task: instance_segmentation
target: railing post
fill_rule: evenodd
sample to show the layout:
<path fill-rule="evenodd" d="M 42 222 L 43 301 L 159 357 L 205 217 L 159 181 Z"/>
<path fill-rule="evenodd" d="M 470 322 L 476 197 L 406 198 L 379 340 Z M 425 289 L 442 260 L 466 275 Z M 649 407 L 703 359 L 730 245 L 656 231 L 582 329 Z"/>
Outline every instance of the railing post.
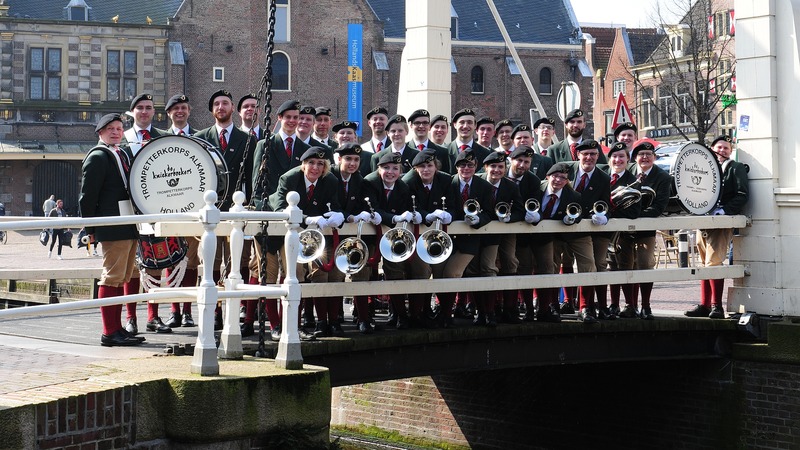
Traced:
<path fill-rule="evenodd" d="M 294 370 L 303 368 L 303 363 L 298 328 L 299 310 L 301 294 L 301 290 L 296 271 L 297 259 L 300 246 L 298 230 L 302 221 L 302 212 L 297 206 L 299 202 L 299 193 L 292 191 L 287 196 L 288 206 L 285 211 L 290 215 L 286 223 L 287 231 L 284 244 L 286 265 L 286 275 L 283 287 L 288 290 L 288 295 L 282 298 L 283 313 L 281 338 L 279 342 L 276 358 L 276 365 L 281 368 Z"/>
<path fill-rule="evenodd" d="M 224 322 L 223 328 L 220 338 L 218 353 L 219 358 L 226 359 L 243 359 L 242 339 L 239 323 L 239 314 L 240 300 L 236 298 L 228 298 L 223 302 Z M 244 241 L 243 236 L 244 221 L 233 221 L 230 236 L 230 251 L 231 265 L 229 274 L 224 283 L 226 291 L 235 291 L 237 285 L 242 282 L 242 276 L 240 270 L 240 263 Z M 237 191 L 232 196 L 234 205 L 230 208 L 230 212 L 241 212 L 245 210 L 243 204 L 245 197 L 243 192 Z"/>
<path fill-rule="evenodd" d="M 203 266 L 202 280 L 198 289 L 198 313 L 200 319 L 198 325 L 198 334 L 191 366 L 191 373 L 196 373 L 202 375 L 214 376 L 219 374 L 219 364 L 217 360 L 217 350 L 214 338 L 214 312 L 218 298 L 218 293 L 213 277 L 213 264 L 216 248 L 216 237 L 214 231 L 220 220 L 220 211 L 214 206 L 217 200 L 216 192 L 208 190 L 204 195 L 205 206 L 200 210 L 200 219 L 204 227 L 204 232 L 201 238 L 201 243 Z"/>
<path fill-rule="evenodd" d="M 679 267 L 683 268 L 687 268 L 689 265 L 689 245 L 688 240 L 689 234 L 687 230 L 680 230 L 678 233 L 678 243 L 679 263 Z"/>

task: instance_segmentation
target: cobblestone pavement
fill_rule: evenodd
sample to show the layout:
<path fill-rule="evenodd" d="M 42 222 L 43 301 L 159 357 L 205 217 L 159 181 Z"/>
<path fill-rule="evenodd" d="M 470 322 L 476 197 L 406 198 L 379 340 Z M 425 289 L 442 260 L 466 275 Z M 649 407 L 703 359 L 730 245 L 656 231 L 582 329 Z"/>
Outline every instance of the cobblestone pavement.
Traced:
<path fill-rule="evenodd" d="M 143 345 L 131 348 L 106 348 L 99 345 L 101 330 L 99 310 L 78 311 L 60 316 L 34 317 L 0 320 L 0 407 L 27 402 L 34 395 L 43 398 L 74 385 L 105 373 L 108 369 L 96 363 L 105 359 L 141 358 L 144 364 L 159 364 L 156 358 L 163 357 L 166 345 L 195 343 L 197 328 L 176 328 L 172 334 L 158 334 L 144 331 L 147 314 L 146 305 L 138 305 L 137 312 L 141 334 L 148 339 Z M 38 231 L 10 232 L 7 245 L 0 245 L 0 269 L 19 269 L 30 270 L 64 268 L 101 268 L 101 258 L 87 256 L 85 249 L 65 248 L 62 253 L 63 260 L 47 257 L 47 249 L 38 242 Z M 675 282 L 671 283 L 657 283 L 653 292 L 653 308 L 656 316 L 676 315 L 695 304 L 699 288 L 696 282 Z M 349 337 L 359 336 L 348 320 L 345 329 Z M 169 306 L 161 304 L 160 313 L 165 319 L 168 314 Z M 186 358 L 187 371 L 191 360 Z M 256 341 L 255 337 L 244 339 Z"/>

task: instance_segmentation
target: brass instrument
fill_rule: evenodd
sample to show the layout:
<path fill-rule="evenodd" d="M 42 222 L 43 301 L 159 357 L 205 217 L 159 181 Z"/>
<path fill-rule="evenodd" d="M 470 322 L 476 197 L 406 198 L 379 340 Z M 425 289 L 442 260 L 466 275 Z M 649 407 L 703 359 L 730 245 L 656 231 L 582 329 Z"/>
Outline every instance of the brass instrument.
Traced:
<path fill-rule="evenodd" d="M 495 213 L 499 221 L 501 221 L 507 217 L 509 217 L 511 214 L 513 203 L 513 199 L 511 203 L 505 202 L 498 202 L 495 207 Z"/>
<path fill-rule="evenodd" d="M 362 229 L 364 222 L 363 220 L 358 220 L 357 237 L 350 237 L 343 240 L 336 249 L 334 254 L 335 264 L 336 268 L 341 272 L 347 274 L 352 275 L 359 272 L 367 263 L 369 253 L 367 245 L 361 238 Z"/>
<path fill-rule="evenodd" d="M 320 258 L 324 254 L 325 240 L 323 233 L 319 229 L 313 228 L 315 229 L 307 229 L 299 233 L 300 247 L 297 262 L 300 264 L 305 264 L 313 262 Z"/>
<path fill-rule="evenodd" d="M 477 216 L 481 211 L 479 202 L 475 199 L 470 198 L 464 203 L 463 210 L 465 215 L 470 216 Z"/>
<path fill-rule="evenodd" d="M 607 213 L 609 209 L 609 205 L 605 202 L 601 200 L 599 201 L 598 201 L 593 204 L 592 213 L 595 215 L 601 216 L 605 216 Z"/>
<path fill-rule="evenodd" d="M 574 202 L 567 205 L 566 210 L 566 219 L 565 223 L 572 224 L 576 223 L 580 217 L 582 213 L 582 208 L 579 203 Z"/>
<path fill-rule="evenodd" d="M 656 193 L 654 189 L 648 186 L 643 186 L 640 188 L 641 192 L 641 204 L 643 210 L 651 206 L 656 196 Z"/>
<path fill-rule="evenodd" d="M 531 198 L 525 201 L 525 208 L 526 212 L 531 213 L 535 213 L 539 211 L 541 206 L 539 201 L 535 198 Z"/>
<path fill-rule="evenodd" d="M 448 234 L 441 230 L 441 220 L 437 218 L 434 222 L 434 228 L 427 231 L 422 234 L 417 241 L 417 253 L 420 259 L 424 262 L 432 265 L 442 263 L 449 257 L 453 250 L 453 244 L 452 240 Z M 446 198 L 442 197 L 442 204 L 444 208 Z"/>
<path fill-rule="evenodd" d="M 416 240 L 413 233 L 407 229 L 408 222 L 401 220 L 396 227 L 391 229 L 381 237 L 379 244 L 380 253 L 387 261 L 394 262 L 402 262 L 410 258 L 414 252 L 416 245 Z"/>

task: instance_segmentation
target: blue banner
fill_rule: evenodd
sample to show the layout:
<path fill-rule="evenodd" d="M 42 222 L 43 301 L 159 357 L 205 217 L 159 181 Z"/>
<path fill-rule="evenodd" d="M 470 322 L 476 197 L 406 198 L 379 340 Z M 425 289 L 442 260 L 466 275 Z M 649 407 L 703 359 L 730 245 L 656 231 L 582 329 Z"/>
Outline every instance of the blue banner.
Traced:
<path fill-rule="evenodd" d="M 362 136 L 362 61 L 363 31 L 361 24 L 348 24 L 348 50 L 347 54 L 348 62 L 348 93 L 347 97 L 348 101 L 348 120 L 359 123 L 357 134 L 358 136 Z"/>

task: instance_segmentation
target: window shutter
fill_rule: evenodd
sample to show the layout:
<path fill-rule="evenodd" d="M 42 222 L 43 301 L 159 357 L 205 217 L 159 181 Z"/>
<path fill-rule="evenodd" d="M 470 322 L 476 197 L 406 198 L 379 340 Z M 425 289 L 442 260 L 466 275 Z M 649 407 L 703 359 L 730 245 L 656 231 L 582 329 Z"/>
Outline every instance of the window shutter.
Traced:
<path fill-rule="evenodd" d="M 708 16 L 708 39 L 713 41 L 714 37 L 714 16 L 713 14 Z"/>
<path fill-rule="evenodd" d="M 735 36 L 735 20 L 734 10 L 729 10 L 729 24 L 730 22 L 729 31 L 729 35 L 731 36 Z"/>

